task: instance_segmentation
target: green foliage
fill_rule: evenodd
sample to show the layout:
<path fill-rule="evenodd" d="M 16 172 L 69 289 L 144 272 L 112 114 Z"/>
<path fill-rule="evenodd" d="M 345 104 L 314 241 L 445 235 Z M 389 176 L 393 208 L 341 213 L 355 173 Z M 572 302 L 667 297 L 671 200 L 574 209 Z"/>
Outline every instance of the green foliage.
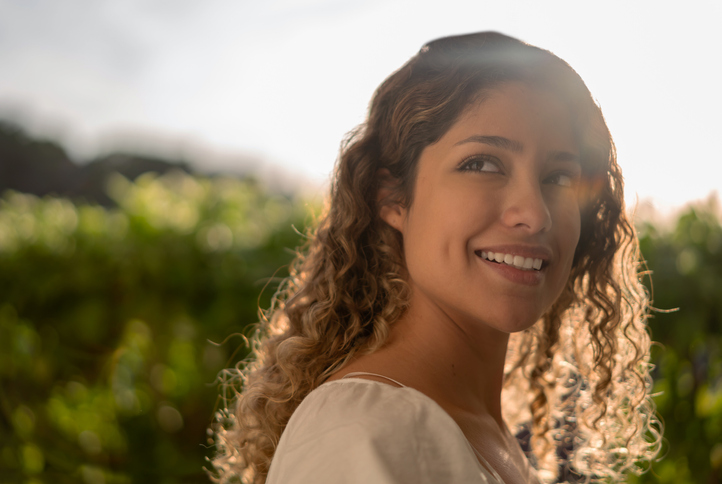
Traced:
<path fill-rule="evenodd" d="M 251 333 L 259 305 L 266 308 L 276 286 L 269 276 L 283 277 L 300 238 L 293 226 L 303 230 L 306 208 L 291 198 L 273 195 L 253 181 L 221 178 L 201 180 L 176 171 L 160 177 L 145 174 L 133 183 L 118 175 L 110 180 L 109 192 L 119 207 L 115 209 L 9 192 L 0 201 L 0 482 L 89 483 L 161 483 L 208 482 L 202 468 L 210 451 L 203 445 L 217 400 L 216 374 L 244 356 L 239 337 L 218 345 L 231 334 Z"/>
<path fill-rule="evenodd" d="M 651 471 L 632 482 L 681 484 L 718 483 L 722 477 L 722 233 L 715 199 L 710 199 L 709 203 L 689 210 L 680 216 L 672 232 L 666 232 L 648 224 L 640 228 L 642 250 L 652 274 L 654 306 L 662 310 L 679 309 L 670 313 L 658 312 L 650 321 L 653 339 L 661 344 L 652 351 L 653 362 L 656 366 L 653 376 L 657 407 L 665 425 L 665 443 L 661 461 L 653 465 Z"/>

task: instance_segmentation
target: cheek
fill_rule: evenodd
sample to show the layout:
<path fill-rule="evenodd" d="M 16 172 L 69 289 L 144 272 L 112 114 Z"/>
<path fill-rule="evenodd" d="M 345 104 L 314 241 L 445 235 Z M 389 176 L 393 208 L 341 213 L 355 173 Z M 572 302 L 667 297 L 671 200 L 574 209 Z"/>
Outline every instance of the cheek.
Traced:
<path fill-rule="evenodd" d="M 466 255 L 469 239 L 478 225 L 481 217 L 478 207 L 484 204 L 472 203 L 457 191 L 450 193 L 434 193 L 434 197 L 420 197 L 415 200 L 416 204 L 410 212 L 402 234 L 407 267 L 411 276 L 428 276 L 432 271 L 437 279 L 442 268 L 448 268 Z"/>
<path fill-rule="evenodd" d="M 581 217 L 578 205 L 574 204 L 570 204 L 561 208 L 557 217 L 557 221 L 559 226 L 559 243 L 561 248 L 564 252 L 565 258 L 568 258 L 570 267 L 580 236 L 581 230 Z"/>

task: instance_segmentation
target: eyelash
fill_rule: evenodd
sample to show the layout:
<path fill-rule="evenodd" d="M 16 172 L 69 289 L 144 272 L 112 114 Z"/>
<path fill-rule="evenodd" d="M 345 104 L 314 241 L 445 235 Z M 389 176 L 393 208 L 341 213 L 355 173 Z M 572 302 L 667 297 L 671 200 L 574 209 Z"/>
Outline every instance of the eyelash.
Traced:
<path fill-rule="evenodd" d="M 563 171 L 558 171 L 553 173 L 545 178 L 546 183 L 552 179 L 557 178 L 561 176 L 566 176 L 569 180 L 569 184 L 563 184 L 558 182 L 551 182 L 557 185 L 564 187 L 568 187 L 570 188 L 576 185 L 578 180 L 578 176 L 574 173 L 567 171 L 561 170 Z"/>
<path fill-rule="evenodd" d="M 459 166 L 459 171 L 473 171 L 477 172 L 498 173 L 502 173 L 501 164 L 496 158 L 485 156 L 474 155 L 474 156 L 468 158 L 461 162 Z M 483 167 L 487 163 L 495 166 L 497 170 L 495 171 L 482 170 L 479 168 Z M 470 166 L 474 164 L 481 165 L 475 169 Z"/>
<path fill-rule="evenodd" d="M 461 171 L 467 171 L 483 173 L 503 173 L 500 161 L 494 157 L 474 155 L 462 161 L 459 165 L 458 170 Z M 574 187 L 578 180 L 578 176 L 573 172 L 564 170 L 560 170 L 548 175 L 544 180 L 545 183 L 550 183 L 558 185 L 562 187 Z M 566 184 L 550 181 L 562 176 L 569 178 L 569 183 Z M 487 163 L 495 167 L 497 171 L 491 170 L 481 170 Z M 473 169 L 472 165 L 477 165 L 477 167 Z"/>

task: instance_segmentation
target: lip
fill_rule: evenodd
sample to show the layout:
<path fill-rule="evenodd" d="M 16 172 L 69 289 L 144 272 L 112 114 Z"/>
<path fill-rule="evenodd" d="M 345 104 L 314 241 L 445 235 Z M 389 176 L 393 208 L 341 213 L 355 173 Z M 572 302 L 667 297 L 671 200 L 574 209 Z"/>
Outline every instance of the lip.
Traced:
<path fill-rule="evenodd" d="M 545 276 L 546 270 L 552 258 L 552 252 L 548 248 L 541 246 L 533 246 L 514 244 L 488 246 L 474 251 L 479 261 L 492 270 L 506 279 L 514 283 L 527 286 L 535 286 L 541 284 Z M 493 262 L 481 258 L 481 251 L 488 252 L 498 252 L 532 258 L 542 259 L 543 263 L 542 269 L 533 271 L 519 269 L 510 265 Z"/>

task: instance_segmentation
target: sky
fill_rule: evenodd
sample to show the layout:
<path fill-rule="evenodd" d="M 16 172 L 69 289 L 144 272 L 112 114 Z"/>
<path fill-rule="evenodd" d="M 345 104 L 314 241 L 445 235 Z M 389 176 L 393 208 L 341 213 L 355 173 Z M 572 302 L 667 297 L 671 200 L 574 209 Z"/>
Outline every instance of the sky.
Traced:
<path fill-rule="evenodd" d="M 23 0 L 0 0 L 0 118 L 18 121 L 33 134 L 59 139 L 79 161 L 119 148 L 188 159 L 201 170 L 256 170 L 263 176 L 299 186 L 306 191 L 320 191 L 328 182 L 342 137 L 362 121 L 375 88 L 428 41 L 441 36 L 494 29 L 555 52 L 578 71 L 601 106 L 616 143 L 630 206 L 638 200 L 663 212 L 722 191 L 722 153 L 718 147 L 722 131 L 722 69 L 719 55 L 722 45 L 722 2 L 715 0 L 669 1 L 393 0 Z"/>

